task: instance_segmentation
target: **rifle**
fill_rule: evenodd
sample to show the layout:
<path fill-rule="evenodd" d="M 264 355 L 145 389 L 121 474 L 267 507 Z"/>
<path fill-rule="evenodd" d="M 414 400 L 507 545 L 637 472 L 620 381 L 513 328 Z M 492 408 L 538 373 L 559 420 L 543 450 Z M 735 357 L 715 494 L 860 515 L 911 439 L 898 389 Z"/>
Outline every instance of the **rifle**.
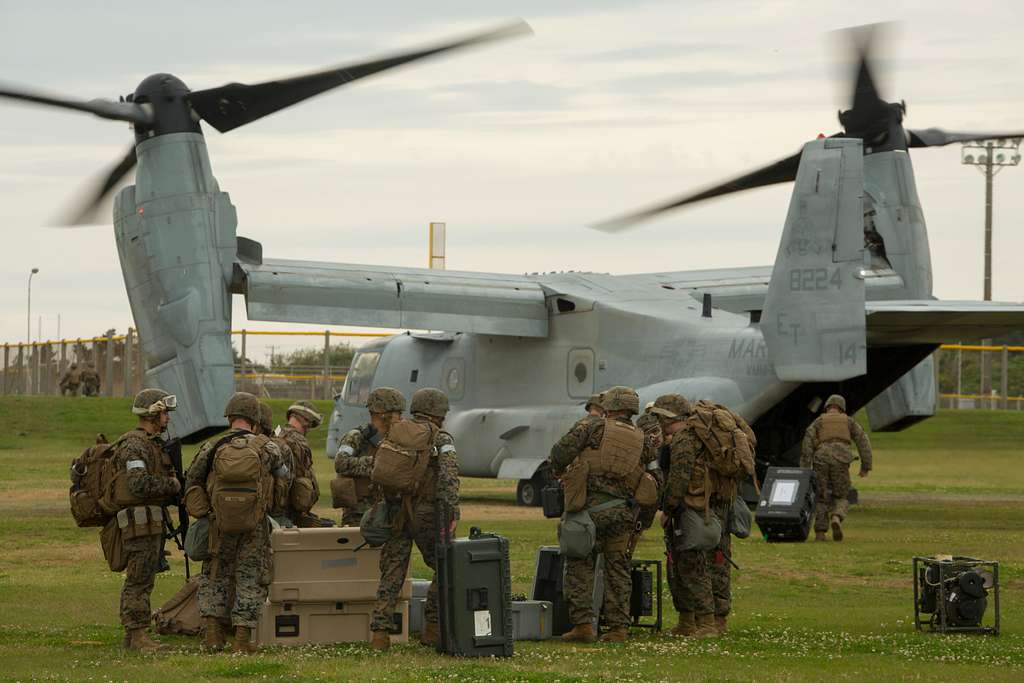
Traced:
<path fill-rule="evenodd" d="M 448 562 L 448 550 L 451 542 L 450 533 L 450 520 L 451 512 L 446 502 L 438 499 L 435 518 L 437 540 L 435 553 L 436 575 L 438 586 L 438 643 L 436 649 L 438 653 L 452 653 L 454 646 L 449 628 L 451 621 L 449 596 L 451 591 Z"/>
<path fill-rule="evenodd" d="M 164 521 L 165 531 L 164 540 L 173 539 L 176 545 L 183 553 L 185 561 L 185 570 L 186 580 L 190 579 L 190 568 L 189 561 L 184 544 L 189 524 L 189 516 L 184 502 L 185 476 L 182 459 L 182 448 L 180 439 L 173 439 L 164 443 L 163 450 L 168 456 L 174 470 L 174 474 L 179 483 L 179 493 L 176 503 L 178 510 L 178 525 L 176 529 L 165 512 Z"/>

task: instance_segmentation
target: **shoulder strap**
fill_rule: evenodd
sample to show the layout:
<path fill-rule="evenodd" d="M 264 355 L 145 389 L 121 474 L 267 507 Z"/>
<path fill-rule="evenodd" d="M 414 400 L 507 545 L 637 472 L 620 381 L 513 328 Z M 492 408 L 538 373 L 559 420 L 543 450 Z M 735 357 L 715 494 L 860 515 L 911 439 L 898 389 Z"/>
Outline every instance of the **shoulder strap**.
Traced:
<path fill-rule="evenodd" d="M 230 433 L 220 439 L 211 447 L 210 456 L 207 460 L 205 473 L 201 481 L 205 482 L 208 480 L 214 459 L 220 447 L 224 445 L 236 437 L 239 436 L 252 433 L 245 430 L 237 430 Z"/>

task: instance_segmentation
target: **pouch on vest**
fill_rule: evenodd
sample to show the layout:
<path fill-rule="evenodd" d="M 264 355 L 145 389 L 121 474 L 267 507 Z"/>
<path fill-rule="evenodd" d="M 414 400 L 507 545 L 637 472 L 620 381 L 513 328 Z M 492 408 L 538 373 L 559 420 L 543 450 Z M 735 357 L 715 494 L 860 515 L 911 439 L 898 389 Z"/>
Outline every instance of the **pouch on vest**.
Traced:
<path fill-rule="evenodd" d="M 565 513 L 565 497 L 564 490 L 561 484 L 557 481 L 542 488 L 540 493 L 542 510 L 545 518 L 559 518 Z"/>
<path fill-rule="evenodd" d="M 721 540 L 722 532 L 722 525 L 717 515 L 712 511 L 706 515 L 685 505 L 676 527 L 677 542 L 681 550 L 686 551 L 690 550 L 705 551 L 717 547 Z"/>
<path fill-rule="evenodd" d="M 737 495 L 734 500 L 730 511 L 728 523 L 728 531 L 734 536 L 741 539 L 747 539 L 750 535 L 753 521 L 752 514 L 746 502 L 742 497 Z"/>
<path fill-rule="evenodd" d="M 570 559 L 583 559 L 589 557 L 596 542 L 596 527 L 588 511 L 583 510 L 574 512 L 567 511 L 558 525 L 558 536 L 560 551 L 564 556 Z"/>
<path fill-rule="evenodd" d="M 398 493 L 405 494 L 415 493 L 425 475 L 433 449 L 436 428 L 429 424 L 407 420 L 400 420 L 392 425 L 387 436 L 378 447 L 371 473 L 371 481 Z"/>
<path fill-rule="evenodd" d="M 330 487 L 332 498 L 332 507 L 336 509 L 341 508 L 352 508 L 358 505 L 358 500 L 356 490 L 356 483 L 354 478 L 345 476 L 337 476 L 331 480 Z"/>
<path fill-rule="evenodd" d="M 110 570 L 114 572 L 122 572 L 127 566 L 127 554 L 124 550 L 121 531 L 116 517 L 110 519 L 103 528 L 100 535 L 101 546 Z"/>
<path fill-rule="evenodd" d="M 205 561 L 211 559 L 210 545 L 209 541 L 210 525 L 210 521 L 208 515 L 201 518 L 190 523 L 184 542 L 184 552 L 189 559 L 200 561 Z"/>
<path fill-rule="evenodd" d="M 153 613 L 152 618 L 157 633 L 164 635 L 179 635 L 194 636 L 199 635 L 202 625 L 198 602 L 198 593 L 199 577 L 194 577 L 183 585 L 181 589 L 157 610 Z"/>
<path fill-rule="evenodd" d="M 224 533 L 243 533 L 255 530 L 265 517 L 267 504 L 265 489 L 270 489 L 269 475 L 265 474 L 261 456 L 245 437 L 237 437 L 217 449 L 213 455 L 209 488 L 212 507 L 218 529 Z"/>
<path fill-rule="evenodd" d="M 645 471 L 641 476 L 633 497 L 639 506 L 644 507 L 651 507 L 656 505 L 658 501 L 658 483 L 654 476 Z"/>
<path fill-rule="evenodd" d="M 312 480 L 306 477 L 298 477 L 293 480 L 290 491 L 289 498 L 290 505 L 292 509 L 300 513 L 306 513 L 312 508 L 316 501 L 317 497 L 315 488 Z"/>
<path fill-rule="evenodd" d="M 69 491 L 69 500 L 71 512 L 78 527 L 103 527 L 116 511 L 104 503 L 104 495 L 112 478 L 112 468 L 113 444 L 109 443 L 103 434 L 97 436 L 96 444 L 84 450 L 82 454 L 71 463 L 70 470 L 71 485 Z"/>
<path fill-rule="evenodd" d="M 590 462 L 582 458 L 576 458 L 564 472 L 561 479 L 564 490 L 564 510 L 569 513 L 577 512 L 586 508 L 587 496 L 587 482 L 590 471 Z"/>
<path fill-rule="evenodd" d="M 379 501 L 364 512 L 360 521 L 360 531 L 364 539 L 371 548 L 380 547 L 392 537 L 393 529 L 393 522 L 390 507 L 386 501 Z"/>
<path fill-rule="evenodd" d="M 184 497 L 185 506 L 187 511 L 191 517 L 198 519 L 206 517 L 211 510 L 209 498 L 204 488 L 200 485 L 193 485 L 186 490 Z"/>

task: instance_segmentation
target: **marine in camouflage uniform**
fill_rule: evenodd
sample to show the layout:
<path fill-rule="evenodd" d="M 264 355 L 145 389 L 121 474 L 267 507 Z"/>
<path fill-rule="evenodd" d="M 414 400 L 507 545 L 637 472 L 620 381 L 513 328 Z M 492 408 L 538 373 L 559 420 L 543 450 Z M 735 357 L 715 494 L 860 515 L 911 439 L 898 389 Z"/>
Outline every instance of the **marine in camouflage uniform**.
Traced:
<path fill-rule="evenodd" d="M 270 437 L 279 448 L 287 475 L 277 480 L 278 490 L 275 491 L 269 514 L 275 521 L 284 528 L 291 528 L 295 526 L 292 521 L 288 507 L 291 485 L 295 475 L 294 459 L 291 449 L 283 439 L 277 438 L 274 434 L 272 406 L 261 400 L 259 408 L 259 422 L 255 433 Z"/>
<path fill-rule="evenodd" d="M 60 380 L 59 385 L 62 395 L 66 395 L 77 396 L 81 380 L 82 371 L 78 369 L 77 364 L 72 363 L 67 371 L 63 375 Z"/>
<path fill-rule="evenodd" d="M 135 396 L 132 411 L 140 420 L 137 427 L 123 435 L 115 442 L 111 465 L 115 474 L 113 501 L 121 509 L 110 523 L 121 525 L 123 550 L 128 562 L 120 602 L 120 617 L 126 633 L 125 647 L 150 653 L 161 649 L 160 644 L 150 638 L 146 631 L 151 619 L 150 598 L 162 558 L 163 507 L 180 493 L 180 485 L 163 450 L 164 441 L 161 436 L 170 420 L 170 411 L 176 407 L 176 400 L 164 391 L 157 389 L 144 389 Z"/>
<path fill-rule="evenodd" d="M 94 397 L 99 395 L 101 380 L 99 373 L 97 372 L 93 363 L 89 361 L 86 368 L 81 373 L 82 392 L 84 396 L 90 396 Z"/>
<path fill-rule="evenodd" d="M 669 467 L 662 499 L 669 570 L 668 577 L 674 606 L 679 614 L 679 623 L 671 633 L 682 636 L 705 637 L 715 634 L 714 617 L 715 605 L 711 579 L 707 570 L 708 562 L 707 553 L 701 549 L 682 550 L 683 538 L 675 534 L 677 517 L 685 508 L 685 500 L 695 468 L 706 467 L 707 457 L 705 446 L 696 433 L 687 423 L 687 418 L 693 409 L 689 401 L 679 394 L 669 394 L 658 397 L 652 410 L 661 420 L 663 431 L 668 441 L 668 452 Z"/>
<path fill-rule="evenodd" d="M 645 454 L 644 459 L 647 470 L 657 481 L 659 492 L 664 488 L 665 478 L 658 461 L 658 455 L 663 444 L 664 439 L 659 420 L 655 414 L 646 412 L 637 418 L 635 425 L 645 433 Z M 657 505 L 648 507 L 641 507 L 635 530 L 631 538 L 628 554 L 631 560 L 636 546 L 643 532 L 651 527 L 657 515 Z"/>
<path fill-rule="evenodd" d="M 595 547 L 586 559 L 565 559 L 564 595 L 569 603 L 569 616 L 574 628 L 562 636 L 563 640 L 589 642 L 595 641 L 593 599 L 597 555 L 602 553 L 604 564 L 604 597 L 601 611 L 609 628 L 602 640 L 609 642 L 624 642 L 628 636 L 629 602 L 632 590 L 630 558 L 628 548 L 639 510 L 629 503 L 589 512 L 597 531 Z M 608 424 L 613 421 L 626 425 L 637 431 L 630 418 L 639 410 L 639 400 L 635 391 L 627 387 L 613 387 L 601 394 L 601 406 L 606 414 L 604 418 L 589 415 L 580 420 L 552 447 L 549 462 L 555 476 L 561 477 L 569 466 L 583 454 L 597 452 L 602 448 Z M 616 499 L 630 501 L 633 493 L 624 477 L 590 473 L 587 478 L 586 510 Z M 641 451 L 635 455 L 642 464 L 648 462 L 653 457 L 641 433 L 635 446 Z"/>
<path fill-rule="evenodd" d="M 453 534 L 459 516 L 459 479 L 456 447 L 452 436 L 441 428 L 449 407 L 448 397 L 440 389 L 424 388 L 416 391 L 411 398 L 410 411 L 414 422 L 433 425 L 437 430 L 424 483 L 411 502 L 412 525 L 408 519 L 397 532 L 383 545 L 380 560 L 381 579 L 371 622 L 372 638 L 371 645 L 376 649 L 387 649 L 390 644 L 389 634 L 395 630 L 393 615 L 396 603 L 407 574 L 413 542 L 419 549 L 425 563 L 433 572 L 424 610 L 424 627 L 420 640 L 424 645 L 435 646 L 439 638 L 436 554 L 439 505 L 447 509 L 449 516 L 449 534 Z M 403 505 L 401 499 L 389 499 L 389 504 L 398 509 Z M 380 497 L 386 496 L 384 490 L 378 489 Z"/>
<path fill-rule="evenodd" d="M 241 653 L 253 653 L 258 649 L 252 641 L 252 631 L 257 625 L 267 595 L 270 578 L 270 559 L 269 526 L 265 518 L 252 531 L 241 533 L 219 533 L 209 501 L 207 488 L 213 460 L 222 445 L 215 452 L 214 447 L 226 437 L 207 442 L 201 447 L 186 475 L 186 502 L 193 517 L 210 515 L 211 559 L 203 562 L 198 591 L 199 611 L 205 622 L 204 648 L 211 650 L 221 649 L 226 644 L 221 622 L 229 618 L 234 628 L 233 651 Z M 276 479 L 272 490 L 278 490 L 281 479 L 288 475 L 280 448 L 266 436 L 253 433 L 259 424 L 259 400 L 251 394 L 237 391 L 228 402 L 224 415 L 229 418 L 233 437 L 245 439 L 260 455 L 263 469 Z M 197 507 L 192 496 L 193 490 L 205 501 Z"/>
<path fill-rule="evenodd" d="M 337 476 L 350 478 L 358 500 L 355 505 L 343 508 L 342 521 L 343 526 L 359 526 L 363 515 L 373 502 L 374 494 L 370 480 L 375 454 L 379 443 L 386 437 L 392 423 L 400 418 L 406 407 L 405 397 L 398 390 L 388 387 L 380 387 L 369 393 L 366 406 L 370 415 L 370 423 L 349 431 L 342 437 L 334 462 Z"/>
<path fill-rule="evenodd" d="M 807 429 L 802 444 L 800 466 L 805 468 L 813 467 L 817 475 L 818 494 L 815 515 L 815 541 L 824 541 L 831 522 L 833 540 L 840 542 L 843 538 L 842 524 L 849 511 L 848 497 L 850 486 L 849 468 L 854 458 L 851 445 L 856 444 L 861 462 L 859 476 L 866 477 L 872 468 L 873 462 L 871 444 L 865 432 L 852 416 L 846 415 L 846 401 L 841 395 L 832 395 L 827 400 L 824 407 L 825 413 L 817 418 Z"/>
<path fill-rule="evenodd" d="M 312 451 L 306 435 L 310 431 L 319 427 L 323 419 L 309 401 L 299 401 L 289 407 L 286 413 L 286 423 L 277 427 L 273 434 L 276 442 L 285 442 L 293 458 L 290 468 L 295 478 L 301 477 L 309 479 L 313 489 L 312 502 L 308 507 L 297 508 L 294 497 L 289 499 L 288 516 L 295 525 L 301 528 L 314 528 L 334 525 L 328 520 L 324 520 L 312 512 L 312 507 L 319 498 L 319 488 L 314 468 Z"/>

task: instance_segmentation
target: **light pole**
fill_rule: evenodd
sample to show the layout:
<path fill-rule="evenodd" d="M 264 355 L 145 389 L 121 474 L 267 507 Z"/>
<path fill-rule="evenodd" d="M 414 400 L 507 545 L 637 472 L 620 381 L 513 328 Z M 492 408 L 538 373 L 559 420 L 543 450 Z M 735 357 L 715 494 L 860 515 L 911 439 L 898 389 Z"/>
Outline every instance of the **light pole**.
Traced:
<path fill-rule="evenodd" d="M 975 166 L 985 177 L 986 184 L 985 191 L 984 265 L 983 295 L 985 301 L 992 301 L 992 229 L 993 177 L 1005 167 L 1019 165 L 1021 158 L 1019 150 L 1022 138 L 1007 138 L 963 143 L 962 150 L 962 164 Z M 990 361 L 988 352 L 982 350 L 980 367 L 982 400 L 986 400 L 991 394 Z M 991 339 L 986 339 L 981 341 L 983 346 L 991 346 Z"/>
<path fill-rule="evenodd" d="M 23 355 L 26 365 L 26 394 L 31 392 L 30 380 L 31 371 L 28 365 L 28 357 L 31 340 L 31 286 L 33 276 L 39 272 L 39 268 L 33 267 L 30 272 L 28 280 L 27 305 L 26 347 Z"/>

